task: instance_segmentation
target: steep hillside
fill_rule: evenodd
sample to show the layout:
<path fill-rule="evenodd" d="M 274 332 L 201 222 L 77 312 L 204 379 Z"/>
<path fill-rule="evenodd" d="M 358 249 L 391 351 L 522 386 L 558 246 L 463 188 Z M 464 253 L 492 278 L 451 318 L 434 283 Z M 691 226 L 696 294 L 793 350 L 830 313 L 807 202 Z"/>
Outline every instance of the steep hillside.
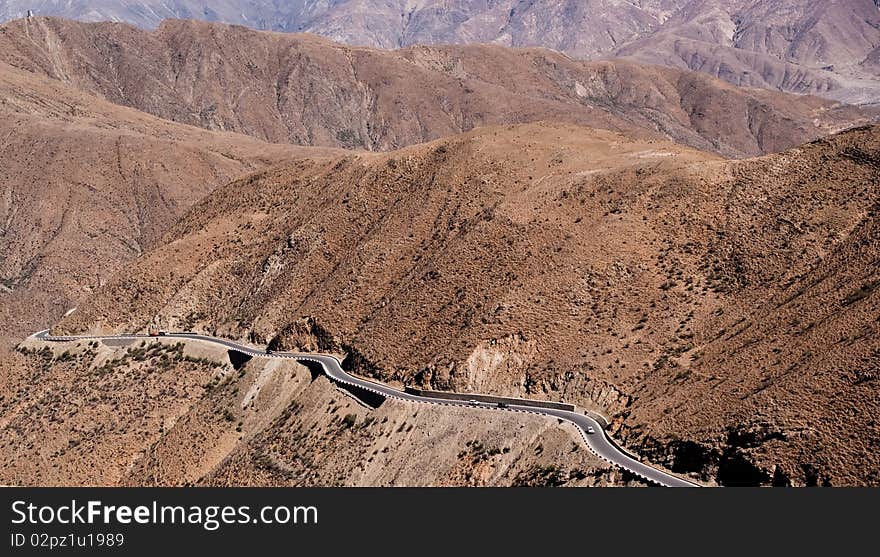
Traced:
<path fill-rule="evenodd" d="M 37 371 L 34 375 L 7 384 L 0 398 L 0 482 L 6 485 L 99 485 L 103 486 L 208 485 L 256 486 L 315 485 L 375 486 L 380 485 L 436 486 L 493 485 L 620 485 L 633 481 L 585 449 L 577 432 L 550 419 L 507 413 L 406 404 L 389 399 L 370 409 L 297 363 L 263 360 L 241 361 L 218 349 L 196 343 L 160 343 L 73 343 L 42 350 L 25 341 L 18 356 Z"/>
<path fill-rule="evenodd" d="M 727 162 L 668 143 L 635 141 L 607 132 L 551 123 L 486 129 L 389 154 L 358 154 L 323 163 L 304 161 L 265 172 L 223 188 L 187 215 L 166 237 L 167 244 L 145 254 L 63 322 L 57 330 L 142 330 L 151 324 L 170 329 L 194 329 L 286 347 L 346 351 L 351 370 L 388 381 L 453 389 L 565 399 L 613 415 L 613 428 L 633 447 L 721 484 L 788 482 L 803 486 L 818 478 L 831 485 L 876 483 L 878 433 L 872 401 L 877 400 L 876 226 L 879 129 L 858 129 L 783 153 L 749 161 Z"/>
<path fill-rule="evenodd" d="M 0 269 L 0 334 L 4 340 L 28 334 L 59 318 L 81 298 L 102 285 L 121 265 L 146 251 L 182 213 L 212 189 L 246 173 L 306 152 L 317 157 L 321 152 L 285 145 L 273 146 L 244 136 L 213 132 L 165 121 L 77 91 L 56 82 L 0 63 Z"/>
<path fill-rule="evenodd" d="M 0 7 L 0 21 L 25 17 L 29 8 L 41 16 L 58 16 L 86 21 L 126 21 L 145 28 L 157 28 L 164 18 L 197 19 L 243 25 L 264 30 L 315 33 L 344 43 L 390 48 L 422 43 L 459 43 L 494 42 L 510 46 L 546 46 L 578 56 L 594 55 L 656 28 L 674 9 L 686 4 L 688 0 L 653 0 L 634 2 L 621 2 L 613 0 L 541 0 L 537 1 L 501 0 L 486 2 L 435 0 L 406 1 L 402 0 L 336 0 L 329 2 L 298 0 L 285 2 L 229 0 L 214 1 L 208 5 L 190 0 L 143 0 L 136 2 L 113 0 L 42 0 L 38 6 L 19 0 L 9 0 Z"/>
<path fill-rule="evenodd" d="M 679 472 L 711 469 L 723 485 L 880 485 L 876 454 L 880 441 L 878 385 L 880 381 L 880 205 L 875 200 L 820 263 L 788 280 L 766 303 L 733 320 L 719 316 L 712 335 L 702 334 L 690 358 L 660 371 L 639 388 L 637 397 L 646 404 L 634 404 L 629 422 L 639 425 L 626 432 L 630 443 L 640 447 L 643 453 Z M 875 141 L 872 155 L 875 166 L 879 161 Z M 876 194 L 877 178 L 868 187 Z"/>
<path fill-rule="evenodd" d="M 313 33 L 347 44 L 391 48 L 421 44 L 462 44 L 489 43 L 517 47 L 547 47 L 581 59 L 626 55 L 641 60 L 706 72 L 737 84 L 821 95 L 850 102 L 880 103 L 880 82 L 876 68 L 862 63 L 880 44 L 880 11 L 875 0 L 527 0 L 460 1 L 440 0 L 337 0 L 330 2 L 303 0 L 288 2 L 225 0 L 208 3 L 185 0 L 142 0 L 138 2 L 115 0 L 47 0 L 37 3 L 9 0 L 0 7 L 0 21 L 24 17 L 28 8 L 43 16 L 57 16 L 88 21 L 126 21 L 145 28 L 157 28 L 165 18 L 189 18 L 237 24 L 264 30 Z"/>
<path fill-rule="evenodd" d="M 724 0 L 697 0 L 686 5 L 656 30 L 614 51 L 615 55 L 673 67 L 709 73 L 737 85 L 819 95 L 851 103 L 880 104 L 880 74 L 866 62 L 880 43 L 880 11 L 872 0 L 853 0 L 845 2 L 774 0 L 735 2 Z"/>
<path fill-rule="evenodd" d="M 639 137 L 667 139 L 732 157 L 775 152 L 875 117 L 875 113 L 811 98 L 737 88 L 699 74 L 622 62 L 583 63 L 545 49 L 515 50 L 490 46 L 415 47 L 394 51 L 342 46 L 313 36 L 258 32 L 239 27 L 190 21 L 167 21 L 152 33 L 121 24 L 84 24 L 61 19 L 33 18 L 0 26 L 0 60 L 160 117 L 213 130 L 234 131 L 272 142 L 386 150 L 423 142 L 485 125 L 554 120 L 629 132 Z"/>

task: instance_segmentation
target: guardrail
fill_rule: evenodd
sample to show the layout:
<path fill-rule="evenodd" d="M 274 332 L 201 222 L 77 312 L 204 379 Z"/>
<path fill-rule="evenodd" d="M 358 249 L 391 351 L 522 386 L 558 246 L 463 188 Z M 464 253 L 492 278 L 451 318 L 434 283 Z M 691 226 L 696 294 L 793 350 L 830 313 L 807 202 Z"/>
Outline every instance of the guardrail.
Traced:
<path fill-rule="evenodd" d="M 607 429 L 609 425 L 608 419 L 604 416 L 594 411 L 587 411 L 586 415 L 598 422 L 603 429 Z"/>
<path fill-rule="evenodd" d="M 441 399 L 465 401 L 474 400 L 481 402 L 492 403 L 502 403 L 510 405 L 528 406 L 568 411 L 575 411 L 575 405 L 566 403 L 547 401 L 538 401 L 534 400 L 490 395 L 426 390 L 405 386 L 404 392 L 418 396 Z"/>

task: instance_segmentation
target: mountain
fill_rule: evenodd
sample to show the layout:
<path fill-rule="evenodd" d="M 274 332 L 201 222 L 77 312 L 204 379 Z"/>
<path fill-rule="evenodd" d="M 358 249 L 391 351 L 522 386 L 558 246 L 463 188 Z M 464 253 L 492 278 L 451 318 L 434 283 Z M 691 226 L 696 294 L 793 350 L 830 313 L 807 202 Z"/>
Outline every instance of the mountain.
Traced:
<path fill-rule="evenodd" d="M 615 0 L 566 0 L 546 1 L 500 0 L 476 1 L 420 0 L 416 1 L 334 0 L 330 1 L 300 0 L 285 2 L 225 0 L 209 2 L 197 2 L 185 0 L 126 2 L 115 0 L 77 0 L 30 2 L 10 0 L 0 10 L 0 21 L 24 18 L 30 8 L 37 16 L 55 16 L 92 22 L 103 21 L 128 22 L 143 28 L 154 29 L 165 19 L 196 19 L 242 25 L 261 30 L 314 33 L 347 44 L 374 46 L 387 49 L 418 44 L 461 44 L 494 42 L 508 46 L 546 46 L 581 57 L 609 51 L 614 47 L 655 28 L 680 7 L 687 4 L 687 0 L 651 0 L 635 2 L 622 2 Z"/>
<path fill-rule="evenodd" d="M 880 44 L 880 12 L 874 0 L 827 1 L 823 0 L 482 0 L 478 1 L 420 0 L 353 0 L 276 2 L 228 0 L 211 2 L 167 1 L 122 2 L 118 0 L 25 2 L 12 0 L 0 7 L 0 21 L 24 17 L 30 8 L 38 15 L 58 16 L 89 21 L 126 21 L 145 28 L 157 28 L 165 18 L 192 18 L 243 25 L 262 30 L 315 33 L 348 44 L 392 48 L 421 44 L 460 44 L 489 43 L 518 47 L 545 46 L 577 58 L 624 56 L 643 61 L 707 72 L 736 84 L 800 93 L 812 93 L 847 102 L 874 104 L 880 102 L 880 81 L 876 70 L 863 63 Z"/>
<path fill-rule="evenodd" d="M 371 407 L 354 401 L 325 378 L 295 363 L 244 357 L 196 342 L 109 340 L 46 345 L 24 335 L 53 324 L 58 332 L 196 330 L 276 349 L 319 350 L 343 355 L 352 372 L 394 384 L 565 400 L 610 416 L 609 431 L 631 451 L 709 485 L 878 485 L 880 328 L 877 319 L 880 259 L 880 129 L 876 109 L 734 85 L 702 73 L 623 60 L 583 62 L 547 49 L 492 45 L 414 46 L 391 51 L 345 46 L 309 34 L 282 34 L 214 23 L 171 20 L 148 32 L 122 23 L 84 23 L 32 16 L 0 28 L 0 484 L 81 485 L 622 485 L 638 482 L 584 451 L 576 432 L 551 420 L 447 408 L 416 408 L 390 400 Z M 879 64 L 868 11 L 782 2 L 609 2 L 587 5 L 656 14 L 642 23 L 684 50 L 726 41 L 729 13 L 765 27 L 733 32 L 743 44 L 714 51 L 719 57 L 757 47 L 770 53 L 763 87 L 815 88 L 794 72 L 818 59 L 835 61 L 824 93 L 838 95 L 845 61 L 867 52 L 846 74 L 859 81 Z M 335 7 L 354 15 L 353 4 L 293 4 L 315 16 Z M 634 58 L 663 50 L 628 38 Z M 469 3 L 455 9 L 496 9 L 505 2 Z M 421 4 L 441 16 L 457 4 Z M 821 42 L 834 33 L 850 35 L 837 46 Z M 728 61 L 700 68 L 724 75 Z M 538 26 L 537 11 L 521 20 Z M 578 12 L 574 1 L 559 16 Z M 779 34 L 786 21 L 801 22 Z"/>
<path fill-rule="evenodd" d="M 738 85 L 820 95 L 850 103 L 873 104 L 880 102 L 880 73 L 866 63 L 880 43 L 880 11 L 872 0 L 856 0 L 845 2 L 766 0 L 747 2 L 733 2 L 717 0 L 700 0 L 689 3 L 652 33 L 615 50 L 614 55 L 667 66 L 706 72 Z"/>
<path fill-rule="evenodd" d="M 628 447 L 676 470 L 722 485 L 875 485 L 880 431 L 876 423 L 880 332 L 876 319 L 877 296 L 880 127 L 859 128 L 778 154 L 741 161 L 727 161 L 677 145 L 562 124 L 536 124 L 487 128 L 390 153 L 359 153 L 324 161 L 305 160 L 267 170 L 217 190 L 177 223 L 158 246 L 124 269 L 55 329 L 63 332 L 144 330 L 147 326 L 198 330 L 286 349 L 311 348 L 347 353 L 354 372 L 398 384 L 566 400 L 611 415 L 611 429 Z M 246 449 L 222 470 L 247 470 L 286 439 L 275 434 Z M 299 436 L 305 425 L 283 435 Z"/>
<path fill-rule="evenodd" d="M 178 486 L 185 485 L 242 486 L 491 486 L 544 485 L 594 486 L 639 484 L 584 448 L 578 433 L 549 418 L 519 414 L 410 404 L 388 399 L 373 409 L 342 393 L 333 383 L 296 363 L 257 359 L 231 362 L 227 352 L 194 343 L 82 343 L 41 350 L 25 341 L 16 357 L 30 365 L 28 374 L 8 366 L 0 376 L 0 431 L 0 481 L 5 485 L 69 486 Z"/>
<path fill-rule="evenodd" d="M 209 131 L 170 122 L 113 104 L 50 79 L 0 64 L 0 253 L 0 329 L 4 338 L 27 334 L 60 317 L 87 293 L 96 289 L 128 261 L 148 250 L 176 219 L 211 190 L 239 176 L 306 151 L 313 157 L 320 152 L 287 145 L 270 145 L 245 136 Z"/>
<path fill-rule="evenodd" d="M 493 46 L 414 47 L 393 51 L 342 46 L 314 36 L 259 32 L 242 27 L 187 21 L 166 21 L 153 33 L 122 24 L 88 24 L 59 19 L 29 18 L 0 26 L 0 59 L 13 66 L 55 79 L 113 102 L 181 123 L 251 135 L 263 141 L 386 151 L 486 125 L 551 120 L 605 128 L 658 139 L 667 139 L 737 158 L 777 151 L 877 117 L 877 112 L 839 105 L 812 97 L 798 97 L 753 89 L 739 89 L 701 74 L 619 61 L 581 62 L 545 49 L 511 49 Z"/>

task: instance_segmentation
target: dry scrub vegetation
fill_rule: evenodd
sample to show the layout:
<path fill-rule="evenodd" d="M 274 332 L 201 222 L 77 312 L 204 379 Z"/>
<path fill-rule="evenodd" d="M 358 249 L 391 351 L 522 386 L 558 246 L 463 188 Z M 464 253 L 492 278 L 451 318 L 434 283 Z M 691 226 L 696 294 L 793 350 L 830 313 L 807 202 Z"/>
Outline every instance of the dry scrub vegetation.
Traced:
<path fill-rule="evenodd" d="M 724 161 L 668 143 L 635 141 L 607 132 L 551 123 L 486 129 L 389 154 L 359 154 L 327 162 L 298 162 L 237 181 L 203 202 L 170 232 L 167 244 L 147 254 L 62 323 L 61 330 L 136 330 L 153 323 L 168 328 L 193 328 L 235 338 L 248 338 L 283 348 L 301 347 L 349 353 L 348 368 L 390 382 L 565 400 L 612 415 L 612 430 L 633 449 L 680 471 L 723 484 L 876 484 L 878 430 L 876 416 L 878 132 L 876 128 L 860 128 L 783 153 L 745 161 Z"/>
<path fill-rule="evenodd" d="M 0 401 L 2 483 L 48 485 L 255 485 L 449 485 L 615 485 L 636 481 L 591 455 L 574 429 L 542 417 L 386 401 L 374 409 L 336 389 L 325 377 L 312 375 L 306 368 L 291 362 L 230 358 L 223 350 L 193 342 L 134 342 L 124 346 L 109 346 L 99 341 L 56 344 L 51 348 L 29 340 L 17 350 L 37 375 L 23 376 Z"/>

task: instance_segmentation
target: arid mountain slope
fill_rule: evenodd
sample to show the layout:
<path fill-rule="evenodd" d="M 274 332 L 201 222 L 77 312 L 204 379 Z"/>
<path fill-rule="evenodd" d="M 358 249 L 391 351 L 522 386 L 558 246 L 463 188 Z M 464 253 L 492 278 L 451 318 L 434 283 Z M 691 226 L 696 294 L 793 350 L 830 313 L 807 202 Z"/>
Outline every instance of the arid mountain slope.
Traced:
<path fill-rule="evenodd" d="M 642 446 L 643 453 L 681 473 L 699 469 L 715 469 L 720 482 L 732 485 L 880 485 L 877 454 L 880 437 L 878 386 L 880 374 L 880 206 L 875 200 L 840 242 L 814 267 L 789 280 L 763 305 L 737 319 L 718 318 L 714 336 L 705 335 L 693 351 L 692 362 L 668 368 L 650 379 L 637 396 L 647 404 L 634 404 L 630 422 L 653 425 L 632 430 L 629 443 Z M 875 141 L 873 165 L 878 163 Z M 869 187 L 877 191 L 876 177 Z"/>
<path fill-rule="evenodd" d="M 489 43 L 517 47 L 548 47 L 579 59 L 626 55 L 635 59 L 706 72 L 735 83 L 799 93 L 809 92 L 850 102 L 880 103 L 880 81 L 877 69 L 863 63 L 880 44 L 880 11 L 875 0 L 527 0 L 460 1 L 438 0 L 353 0 L 284 2 L 225 0 L 206 3 L 187 0 L 97 1 L 42 1 L 38 6 L 18 0 L 10 0 L 0 7 L 0 21 L 24 17 L 29 7 L 42 16 L 58 16 L 89 21 L 125 21 L 147 28 L 156 28 L 164 18 L 189 18 L 238 24 L 265 30 L 314 33 L 346 44 L 391 48 L 423 44 L 462 44 Z"/>
<path fill-rule="evenodd" d="M 50 79 L 0 64 L 0 269 L 0 330 L 4 338 L 28 334 L 47 322 L 53 322 L 123 265 L 149 248 L 182 213 L 212 189 L 246 173 L 305 152 L 319 157 L 320 151 L 284 145 L 272 146 L 248 137 L 207 131 L 170 122 L 84 94 Z"/>
<path fill-rule="evenodd" d="M 668 66 L 705 72 L 739 85 L 819 95 L 851 103 L 880 104 L 880 74 L 866 62 L 880 43 L 880 10 L 872 0 L 853 0 L 842 2 L 787 0 L 769 0 L 731 2 L 727 0 L 698 0 L 689 3 L 653 32 L 613 51 L 615 55 Z"/>
<path fill-rule="evenodd" d="M 10 349 L 25 336 L 54 322 L 132 260 L 150 248 L 187 209 L 213 189 L 251 171 L 304 156 L 318 160 L 330 150 L 270 144 L 231 133 L 214 132 L 166 121 L 76 90 L 57 81 L 0 63 L 0 330 L 0 459 L 4 460 L 2 485 L 26 483 L 44 485 L 106 483 L 129 464 L 119 457 L 121 444 L 139 450 L 141 437 L 113 429 L 120 426 L 119 406 L 136 399 L 134 420 L 148 420 L 164 412 L 170 417 L 185 411 L 193 380 L 212 369 L 179 362 L 172 373 L 152 375 L 157 381 L 140 383 L 127 394 L 112 389 L 100 392 L 109 382 L 84 378 L 83 373 L 70 373 L 71 361 L 23 355 Z M 76 399 L 82 390 L 109 402 L 97 409 L 93 399 Z M 98 446 L 88 444 L 88 434 L 96 432 L 102 441 Z M 91 406 L 79 414 L 79 405 Z M 137 412 L 155 412 L 148 418 Z"/>
<path fill-rule="evenodd" d="M 183 485 L 282 486 L 289 485 L 410 486 L 433 485 L 564 485 L 581 486 L 626 484 L 633 480 L 591 454 L 583 445 L 576 430 L 538 416 L 401 403 L 390 399 L 372 410 L 294 362 L 257 360 L 232 362 L 224 350 L 194 342 L 185 345 L 152 341 L 125 346 L 83 342 L 35 352 L 30 342 L 25 342 L 20 355 L 36 372 L 14 381 L 1 374 L 0 415 L 0 482 L 6 485 L 125 485 L 132 486 Z"/>
<path fill-rule="evenodd" d="M 688 0 L 653 0 L 634 2 L 622 2 L 614 0 L 497 0 L 489 2 L 434 0 L 336 0 L 329 2 L 298 0 L 284 2 L 229 0 L 214 1 L 209 4 L 187 0 L 145 0 L 138 2 L 111 0 L 43 0 L 38 7 L 19 0 L 9 0 L 0 7 L 0 21 L 25 17 L 29 8 L 41 16 L 57 16 L 86 21 L 126 21 L 145 28 L 157 28 L 164 18 L 197 19 L 237 24 L 264 30 L 315 33 L 343 43 L 389 48 L 418 44 L 494 42 L 508 46 L 546 46 L 581 57 L 608 51 L 617 45 L 654 29 L 676 8 L 686 4 Z"/>
<path fill-rule="evenodd" d="M 389 154 L 357 154 L 326 163 L 304 161 L 253 176 L 220 190 L 188 214 L 166 237 L 167 244 L 145 254 L 60 324 L 59 331 L 141 330 L 151 325 L 266 341 L 282 348 L 308 347 L 349 353 L 347 365 L 357 372 L 389 381 L 452 389 L 549 397 L 603 410 L 614 418 L 613 429 L 635 449 L 722 484 L 794 483 L 873 484 L 880 438 L 876 422 L 878 333 L 876 235 L 879 129 L 862 128 L 783 153 L 748 161 L 726 162 L 668 143 L 635 141 L 607 132 L 554 124 L 490 128 Z M 846 415 L 838 419 L 825 413 L 830 407 Z"/>
<path fill-rule="evenodd" d="M 415 47 L 394 51 L 347 47 L 312 36 L 259 32 L 240 27 L 189 21 L 167 21 L 153 33 L 120 24 L 86 24 L 61 19 L 33 18 L 0 26 L 0 60 L 163 118 L 210 129 L 234 131 L 274 142 L 386 150 L 431 140 L 484 125 L 553 120 L 629 132 L 637 136 L 668 139 L 733 157 L 775 152 L 872 118 L 877 114 L 812 98 L 736 88 L 699 74 L 625 62 L 583 63 L 545 49 L 515 50 L 490 46 Z"/>

